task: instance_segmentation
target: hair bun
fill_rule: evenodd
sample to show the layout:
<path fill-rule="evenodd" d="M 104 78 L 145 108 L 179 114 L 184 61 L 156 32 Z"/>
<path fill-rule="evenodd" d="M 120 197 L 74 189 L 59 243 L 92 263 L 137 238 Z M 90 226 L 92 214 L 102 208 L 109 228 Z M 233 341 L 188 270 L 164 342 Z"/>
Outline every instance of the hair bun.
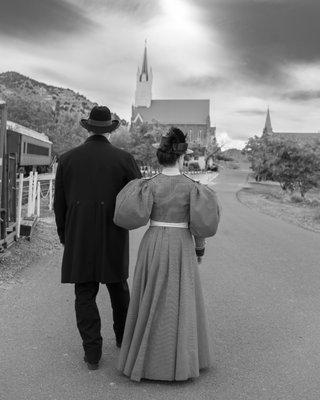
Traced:
<path fill-rule="evenodd" d="M 186 138 L 184 134 L 180 129 L 175 127 L 171 127 L 165 136 L 162 136 L 160 144 L 159 149 L 164 152 L 175 153 L 180 153 L 185 146 L 179 146 L 185 144 L 186 144 Z"/>

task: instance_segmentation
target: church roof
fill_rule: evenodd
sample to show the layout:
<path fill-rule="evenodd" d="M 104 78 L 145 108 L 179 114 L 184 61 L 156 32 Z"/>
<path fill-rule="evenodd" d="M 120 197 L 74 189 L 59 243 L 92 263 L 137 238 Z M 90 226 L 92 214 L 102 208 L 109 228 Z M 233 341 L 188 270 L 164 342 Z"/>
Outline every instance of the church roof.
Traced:
<path fill-rule="evenodd" d="M 151 107 L 133 107 L 133 121 L 139 113 L 142 118 L 143 122 L 158 122 L 164 124 L 206 124 L 210 111 L 210 99 L 169 99 L 167 100 L 151 100 Z"/>
<path fill-rule="evenodd" d="M 265 126 L 263 132 L 263 134 L 270 134 L 277 135 L 284 139 L 291 140 L 293 141 L 301 144 L 312 143 L 315 141 L 320 141 L 320 133 L 312 132 L 274 132 L 271 123 L 270 111 L 268 107 Z"/>
<path fill-rule="evenodd" d="M 274 132 L 274 134 L 281 136 L 281 137 L 286 139 L 305 143 L 309 143 L 313 141 L 320 140 L 320 133 L 312 132 Z"/>

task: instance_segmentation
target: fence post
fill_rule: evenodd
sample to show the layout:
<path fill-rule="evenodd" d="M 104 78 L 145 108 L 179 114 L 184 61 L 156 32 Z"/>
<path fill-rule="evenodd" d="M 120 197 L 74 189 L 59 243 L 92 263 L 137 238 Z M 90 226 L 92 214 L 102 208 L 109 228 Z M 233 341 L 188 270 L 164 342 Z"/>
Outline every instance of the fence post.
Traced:
<path fill-rule="evenodd" d="M 52 208 L 53 199 L 52 197 L 53 181 L 54 180 L 50 179 L 49 184 L 49 209 L 51 212 Z"/>
<path fill-rule="evenodd" d="M 33 190 L 33 171 L 31 171 L 29 175 L 29 179 L 28 196 L 28 204 L 27 215 L 29 218 L 32 214 L 32 208 Z"/>
<path fill-rule="evenodd" d="M 18 195 L 17 214 L 17 226 L 16 230 L 17 234 L 17 239 L 19 239 L 20 235 L 21 216 L 22 210 L 22 204 L 23 186 L 23 173 L 20 173 L 19 176 L 19 184 Z"/>
<path fill-rule="evenodd" d="M 40 181 L 38 181 L 37 186 L 37 217 L 40 217 L 40 208 L 41 192 Z"/>
<path fill-rule="evenodd" d="M 36 205 L 37 189 L 38 178 L 38 174 L 37 170 L 34 174 L 34 181 L 33 190 L 32 207 L 32 214 L 35 214 L 36 210 Z"/>

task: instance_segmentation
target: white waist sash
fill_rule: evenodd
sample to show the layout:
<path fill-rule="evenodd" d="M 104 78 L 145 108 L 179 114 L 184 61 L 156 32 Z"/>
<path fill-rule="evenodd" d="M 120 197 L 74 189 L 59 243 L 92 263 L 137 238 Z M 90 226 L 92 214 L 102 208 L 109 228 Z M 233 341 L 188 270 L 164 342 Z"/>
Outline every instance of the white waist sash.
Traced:
<path fill-rule="evenodd" d="M 150 226 L 166 227 L 177 228 L 182 228 L 187 229 L 189 228 L 189 224 L 186 222 L 175 223 L 165 222 L 150 220 Z"/>

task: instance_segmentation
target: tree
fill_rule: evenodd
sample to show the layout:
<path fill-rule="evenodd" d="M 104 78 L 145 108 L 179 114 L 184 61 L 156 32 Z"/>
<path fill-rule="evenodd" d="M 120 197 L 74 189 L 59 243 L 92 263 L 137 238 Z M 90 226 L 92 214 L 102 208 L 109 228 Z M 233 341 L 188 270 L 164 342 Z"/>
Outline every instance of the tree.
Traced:
<path fill-rule="evenodd" d="M 164 131 L 163 127 L 158 124 L 143 124 L 136 127 L 131 128 L 131 152 L 137 161 L 141 165 L 146 165 L 150 166 L 155 169 L 159 167 L 159 165 L 156 156 L 156 151 L 152 144 L 159 142 Z"/>
<path fill-rule="evenodd" d="M 112 133 L 110 137 L 110 141 L 113 145 L 126 151 L 131 152 L 131 136 L 129 130 L 122 126 L 120 126 L 117 130 Z"/>
<path fill-rule="evenodd" d="M 295 190 L 299 190 L 301 197 L 305 197 L 305 194 L 311 189 L 318 186 L 320 181 L 320 159 L 316 149 L 312 147 L 308 144 L 301 146 L 293 142 L 286 142 L 285 145 L 279 146 L 279 143 L 276 149 L 277 153 L 277 157 L 272 167 L 272 171 L 273 179 L 279 182 L 281 186 L 284 190 L 289 190 L 292 192 Z"/>
<path fill-rule="evenodd" d="M 320 146 L 312 146 L 309 144 L 302 144 L 282 138 L 278 136 L 271 136 L 265 135 L 263 136 L 250 138 L 245 148 L 245 151 L 251 164 L 251 167 L 255 174 L 256 180 L 265 180 L 269 179 L 279 182 L 283 190 L 290 191 L 298 190 L 303 198 L 309 189 L 319 186 L 320 178 Z"/>
<path fill-rule="evenodd" d="M 275 155 L 274 152 L 274 143 L 275 139 L 268 136 L 260 137 L 256 136 L 249 138 L 249 139 L 244 149 L 244 153 L 246 154 L 248 159 L 251 164 L 251 168 L 255 174 L 255 178 L 257 181 L 266 180 L 272 180 L 272 172 L 271 170 Z"/>
<path fill-rule="evenodd" d="M 193 156 L 197 157 L 202 156 L 204 156 L 206 151 L 206 147 L 200 144 L 197 144 L 193 143 L 189 146 L 192 151 L 193 149 Z"/>
<path fill-rule="evenodd" d="M 206 163 L 208 163 L 209 159 L 213 161 L 214 161 L 218 160 L 222 152 L 223 143 L 222 145 L 220 145 L 218 144 L 216 138 L 212 138 L 205 150 L 206 159 Z"/>

